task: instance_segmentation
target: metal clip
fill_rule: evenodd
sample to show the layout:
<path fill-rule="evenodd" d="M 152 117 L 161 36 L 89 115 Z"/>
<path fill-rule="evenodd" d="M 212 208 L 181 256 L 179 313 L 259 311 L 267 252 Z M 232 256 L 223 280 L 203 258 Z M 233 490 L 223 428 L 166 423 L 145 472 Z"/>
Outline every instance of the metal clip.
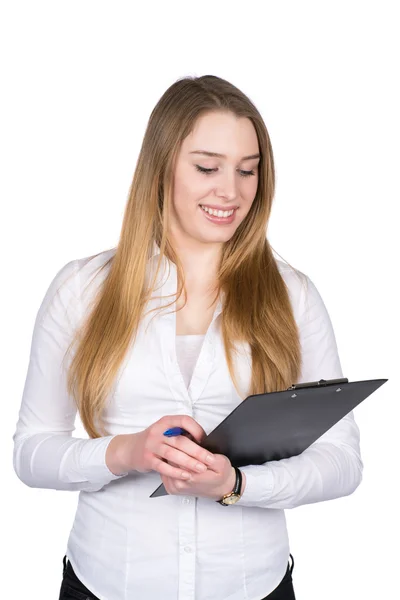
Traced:
<path fill-rule="evenodd" d="M 335 385 L 344 383 L 348 383 L 348 378 L 341 378 L 337 379 L 333 379 L 327 380 L 322 379 L 318 381 L 295 384 L 286 389 L 291 390 L 305 388 L 321 387 L 325 387 L 329 385 Z M 340 391 L 340 389 L 336 391 Z"/>

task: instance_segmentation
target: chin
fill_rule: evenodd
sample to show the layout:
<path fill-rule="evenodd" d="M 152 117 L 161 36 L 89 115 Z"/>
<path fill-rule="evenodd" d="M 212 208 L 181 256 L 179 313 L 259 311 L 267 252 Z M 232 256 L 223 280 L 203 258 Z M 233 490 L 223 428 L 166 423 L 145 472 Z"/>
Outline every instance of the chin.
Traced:
<path fill-rule="evenodd" d="M 231 232 L 225 231 L 227 232 L 220 232 L 213 235 L 206 236 L 201 239 L 206 243 L 224 243 L 229 241 L 233 236 L 235 232 L 235 231 Z"/>

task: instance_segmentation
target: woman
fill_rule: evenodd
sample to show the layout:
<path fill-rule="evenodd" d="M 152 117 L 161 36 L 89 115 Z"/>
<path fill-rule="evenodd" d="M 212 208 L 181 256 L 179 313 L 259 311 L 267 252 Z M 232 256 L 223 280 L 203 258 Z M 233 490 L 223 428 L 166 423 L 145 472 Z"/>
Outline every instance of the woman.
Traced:
<path fill-rule="evenodd" d="M 295 598 L 292 580 L 293 558 L 290 553 L 284 509 L 352 494 L 362 477 L 358 427 L 351 412 L 298 457 L 235 469 L 225 455 L 211 454 L 200 447 L 201 440 L 249 394 L 285 389 L 296 382 L 343 377 L 331 322 L 319 292 L 307 276 L 274 257 L 266 235 L 274 192 L 274 163 L 269 137 L 263 119 L 251 101 L 231 83 L 214 76 L 181 78 L 166 91 L 151 114 L 136 167 L 117 247 L 92 257 L 74 260 L 62 267 L 49 286 L 35 322 L 28 372 L 15 437 L 14 467 L 20 480 L 33 487 L 80 491 L 77 510 L 66 552 L 59 600 L 71 598 L 113 600 L 164 598 L 168 600 L 290 600 Z M 90 439 L 72 438 L 77 410 Z M 160 498 L 148 498 L 161 480 L 170 494 Z M 191 436 L 169 437 L 163 433 L 173 427 L 183 427 Z M 223 500 L 235 489 L 237 503 L 223 506 Z"/>

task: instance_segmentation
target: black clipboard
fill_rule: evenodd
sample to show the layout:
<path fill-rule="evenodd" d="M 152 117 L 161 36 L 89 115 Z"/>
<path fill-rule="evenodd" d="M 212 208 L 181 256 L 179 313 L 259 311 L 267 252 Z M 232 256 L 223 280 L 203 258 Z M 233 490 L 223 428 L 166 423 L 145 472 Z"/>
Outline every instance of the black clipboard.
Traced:
<path fill-rule="evenodd" d="M 224 454 L 229 458 L 233 466 L 241 467 L 251 464 L 258 464 L 299 455 L 327 431 L 389 379 L 378 379 L 350 382 L 345 378 L 295 384 L 283 391 L 252 395 L 243 400 L 216 428 L 205 437 L 200 445 L 213 453 Z M 150 498 L 168 495 L 163 483 L 151 494 Z"/>

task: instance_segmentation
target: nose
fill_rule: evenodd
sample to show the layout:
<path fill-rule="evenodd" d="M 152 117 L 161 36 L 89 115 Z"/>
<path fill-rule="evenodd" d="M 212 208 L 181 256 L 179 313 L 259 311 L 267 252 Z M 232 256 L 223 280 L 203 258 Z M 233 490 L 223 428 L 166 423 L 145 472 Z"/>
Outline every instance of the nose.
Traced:
<path fill-rule="evenodd" d="M 228 169 L 223 173 L 221 173 L 216 191 L 216 195 L 219 197 L 224 198 L 228 201 L 231 202 L 236 200 L 238 196 L 238 184 L 235 170 L 233 173 Z"/>

